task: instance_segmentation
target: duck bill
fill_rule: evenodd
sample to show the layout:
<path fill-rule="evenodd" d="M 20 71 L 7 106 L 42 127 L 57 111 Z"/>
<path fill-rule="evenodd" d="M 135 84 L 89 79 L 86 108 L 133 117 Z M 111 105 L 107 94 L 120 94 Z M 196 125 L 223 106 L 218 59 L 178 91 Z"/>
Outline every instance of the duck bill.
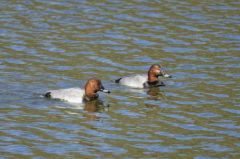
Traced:
<path fill-rule="evenodd" d="M 172 78 L 172 76 L 168 74 L 164 74 L 163 77 L 168 78 Z"/>
<path fill-rule="evenodd" d="M 110 93 L 110 91 L 106 89 L 102 88 L 104 89 L 100 89 L 101 92 L 106 93 Z"/>
<path fill-rule="evenodd" d="M 164 71 L 161 70 L 160 75 L 161 76 L 165 77 L 166 78 L 172 78 L 172 76 L 168 74 Z"/>

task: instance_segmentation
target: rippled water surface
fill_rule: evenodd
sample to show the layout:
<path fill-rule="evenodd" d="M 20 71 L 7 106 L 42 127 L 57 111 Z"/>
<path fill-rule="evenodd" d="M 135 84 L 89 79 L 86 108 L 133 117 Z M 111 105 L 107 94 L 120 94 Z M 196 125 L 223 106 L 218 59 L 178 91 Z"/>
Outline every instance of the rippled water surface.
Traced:
<path fill-rule="evenodd" d="M 240 158 L 240 66 L 240 3 L 236 1 L 151 1 L 144 0 L 122 1 L 82 1 L 70 0 L 66 1 L 30 0 L 21 1 L 13 0 L 4 0 L 0 4 L 0 120 L 0 158 L 133 158 L 192 158 L 196 159 L 235 158 Z M 41 97 L 42 93 L 50 89 L 56 89 L 83 86 L 86 80 L 91 77 L 99 77 L 107 88 L 113 92 L 108 95 L 100 94 L 100 100 L 78 105 L 72 105 L 62 101 L 45 99 Z M 113 80 L 126 75 L 140 73 L 146 73 L 152 63 L 159 63 L 172 75 L 172 79 L 161 79 L 168 86 L 159 88 L 145 89 L 132 89 L 114 84 Z"/>

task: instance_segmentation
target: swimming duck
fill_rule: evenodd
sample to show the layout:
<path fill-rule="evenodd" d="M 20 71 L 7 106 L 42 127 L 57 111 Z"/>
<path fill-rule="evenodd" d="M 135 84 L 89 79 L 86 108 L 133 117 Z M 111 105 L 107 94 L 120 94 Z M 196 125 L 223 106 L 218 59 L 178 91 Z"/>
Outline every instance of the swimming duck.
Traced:
<path fill-rule="evenodd" d="M 99 95 L 96 93 L 99 91 L 106 93 L 110 93 L 110 91 L 104 88 L 100 80 L 95 78 L 91 78 L 86 82 L 85 87 L 84 89 L 80 88 L 71 88 L 55 90 L 50 90 L 46 92 L 44 96 L 48 98 L 57 99 L 63 100 L 72 103 L 81 103 L 84 101 L 91 101 L 97 99 Z"/>
<path fill-rule="evenodd" d="M 166 73 L 159 64 L 153 64 L 149 69 L 148 74 L 144 74 L 142 75 L 140 74 L 136 75 L 132 75 L 120 78 L 114 81 L 117 83 L 131 87 L 136 88 L 141 88 L 154 87 L 165 86 L 165 84 L 164 83 L 159 81 L 158 78 L 160 76 L 166 77 L 167 78 L 171 78 L 172 76 Z"/>

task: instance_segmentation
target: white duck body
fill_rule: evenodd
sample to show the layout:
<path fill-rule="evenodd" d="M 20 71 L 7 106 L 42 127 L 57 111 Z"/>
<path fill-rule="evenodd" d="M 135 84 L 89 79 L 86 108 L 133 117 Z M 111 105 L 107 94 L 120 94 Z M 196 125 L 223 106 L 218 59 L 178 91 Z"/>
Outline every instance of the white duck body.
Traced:
<path fill-rule="evenodd" d="M 72 103 L 83 103 L 84 93 L 85 95 L 85 90 L 80 88 L 67 88 L 67 89 L 51 90 L 50 90 L 46 93 L 50 92 L 50 95 L 52 99 L 58 99 L 66 101 Z"/>
<path fill-rule="evenodd" d="M 143 87 L 147 84 L 148 76 L 147 74 L 139 74 L 135 75 L 132 75 L 121 78 L 119 81 L 120 84 L 123 85 L 135 88 L 145 88 Z"/>

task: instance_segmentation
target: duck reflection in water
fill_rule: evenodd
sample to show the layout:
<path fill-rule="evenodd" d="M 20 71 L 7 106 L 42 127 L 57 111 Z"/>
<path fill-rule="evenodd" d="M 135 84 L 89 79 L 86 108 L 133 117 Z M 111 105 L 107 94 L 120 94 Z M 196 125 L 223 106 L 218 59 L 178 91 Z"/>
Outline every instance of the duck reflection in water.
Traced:
<path fill-rule="evenodd" d="M 148 96 L 149 94 L 148 99 L 154 100 L 158 100 L 162 98 L 165 98 L 165 96 L 163 92 L 161 91 L 159 87 L 153 87 L 149 88 L 149 90 L 147 92 Z"/>
<path fill-rule="evenodd" d="M 88 112 L 99 112 L 108 111 L 109 107 L 108 103 L 107 105 L 103 103 L 103 101 L 96 99 L 96 100 L 85 102 L 84 106 L 84 110 Z"/>
<path fill-rule="evenodd" d="M 98 112 L 104 112 L 109 110 L 109 104 L 107 104 L 102 101 L 98 99 L 90 101 L 84 103 L 84 108 L 83 108 L 86 113 L 84 113 L 84 115 L 87 119 L 92 120 L 96 120 L 100 119 L 100 116 L 97 115 Z"/>
<path fill-rule="evenodd" d="M 149 100 L 153 100 L 156 101 L 162 99 L 166 99 L 166 98 L 164 94 L 160 89 L 159 87 L 151 87 L 147 92 L 148 96 L 149 94 L 148 98 Z M 148 108 L 157 108 L 160 106 L 158 105 L 153 104 L 147 103 L 144 105 Z"/>

